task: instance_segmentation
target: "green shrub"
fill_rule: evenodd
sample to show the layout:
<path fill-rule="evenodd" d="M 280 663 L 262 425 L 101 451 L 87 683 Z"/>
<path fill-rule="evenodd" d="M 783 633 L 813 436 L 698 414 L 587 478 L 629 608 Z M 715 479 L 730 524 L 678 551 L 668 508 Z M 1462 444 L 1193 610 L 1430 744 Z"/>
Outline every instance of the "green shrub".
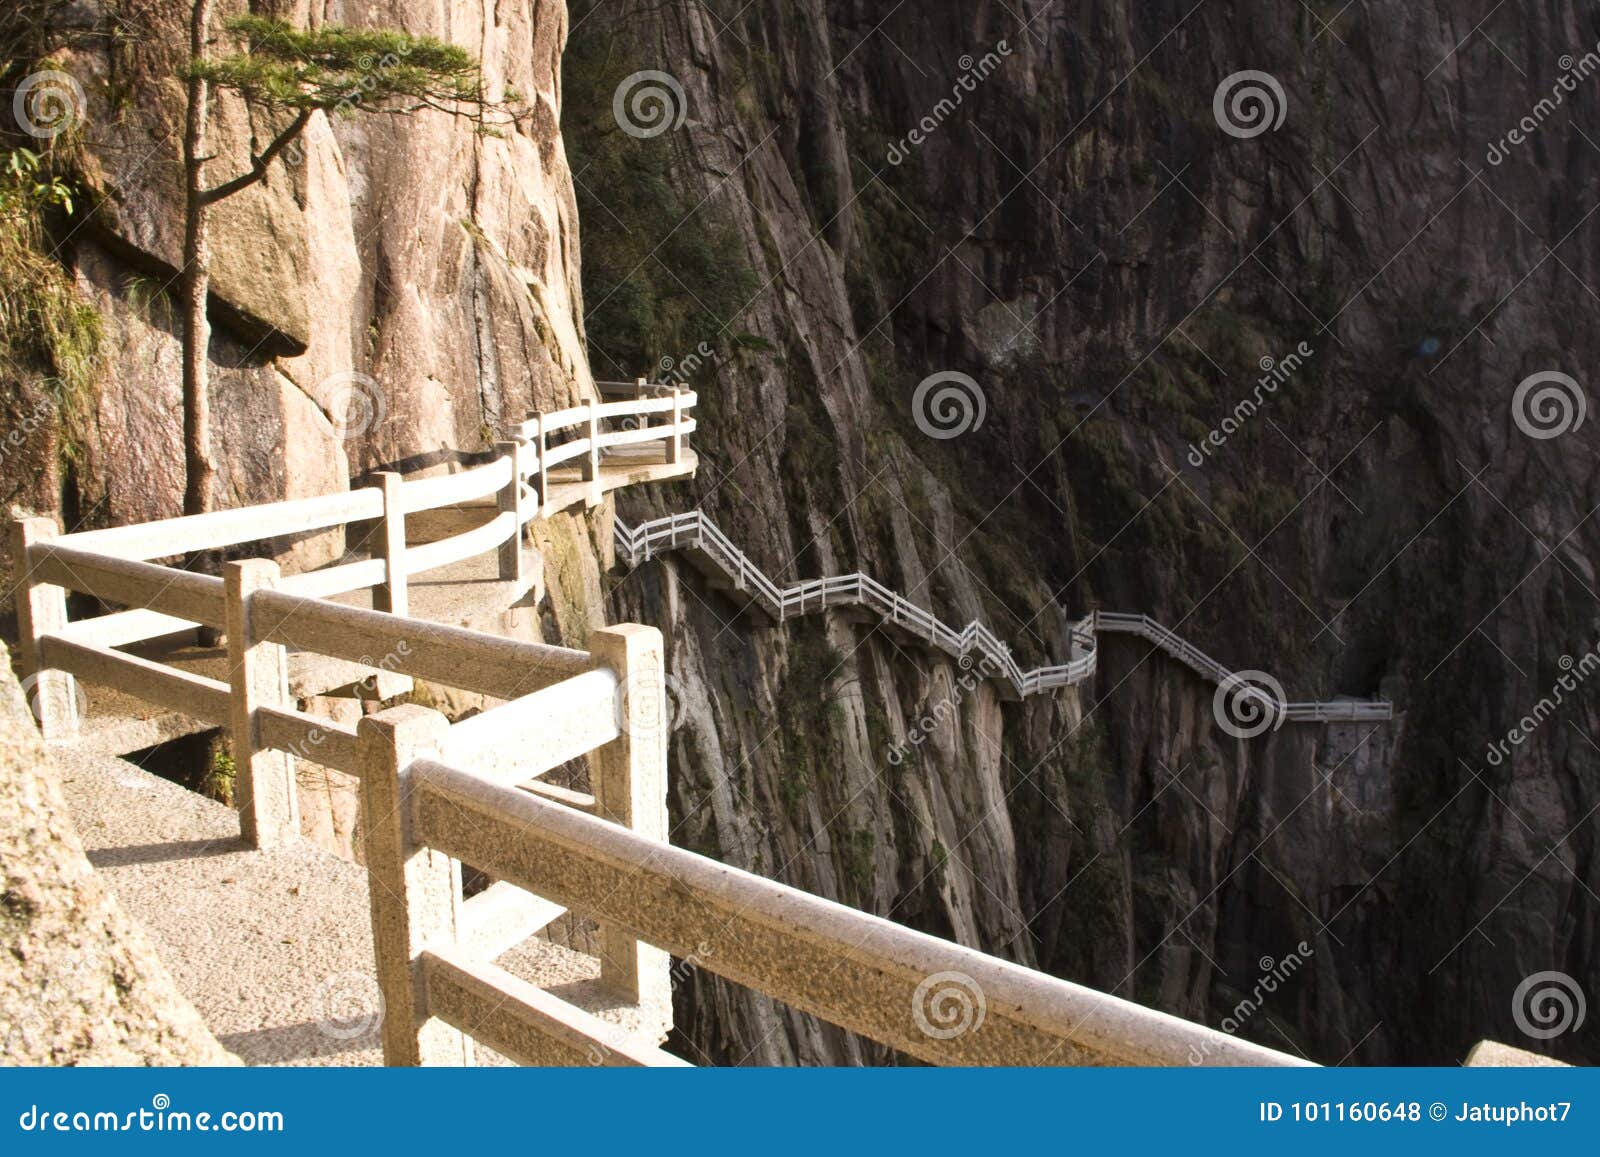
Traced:
<path fill-rule="evenodd" d="M 73 458 L 83 444 L 88 416 L 102 364 L 102 327 L 99 313 L 79 292 L 71 274 L 55 256 L 46 228 L 46 217 L 53 212 L 72 213 L 74 193 L 65 179 L 53 173 L 39 155 L 20 147 L 0 155 L 0 266 L 7 274 L 0 282 L 0 378 L 17 391 L 30 381 L 39 383 L 57 410 L 63 448 Z"/>

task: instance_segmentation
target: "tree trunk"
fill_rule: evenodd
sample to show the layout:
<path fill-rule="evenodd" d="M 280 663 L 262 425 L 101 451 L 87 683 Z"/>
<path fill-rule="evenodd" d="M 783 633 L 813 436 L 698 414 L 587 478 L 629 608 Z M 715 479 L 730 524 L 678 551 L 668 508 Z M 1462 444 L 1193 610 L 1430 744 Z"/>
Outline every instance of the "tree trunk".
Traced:
<path fill-rule="evenodd" d="M 184 240 L 182 360 L 186 484 L 184 502 L 184 514 L 204 513 L 211 508 L 214 471 L 211 455 L 208 355 L 210 330 L 207 314 L 210 275 L 208 227 L 209 205 L 204 194 L 209 85 L 204 79 L 193 75 L 188 80 L 184 159 L 186 187 L 185 235 Z M 204 61 L 208 53 L 207 39 L 212 0 L 195 0 L 191 22 L 191 59 Z"/>

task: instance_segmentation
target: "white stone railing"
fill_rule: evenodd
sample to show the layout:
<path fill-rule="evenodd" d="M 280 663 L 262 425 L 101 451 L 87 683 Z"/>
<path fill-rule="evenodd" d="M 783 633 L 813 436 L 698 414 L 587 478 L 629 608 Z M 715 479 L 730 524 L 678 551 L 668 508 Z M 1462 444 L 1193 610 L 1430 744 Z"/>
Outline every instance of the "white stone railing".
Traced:
<path fill-rule="evenodd" d="M 1298 1059 L 940 940 L 670 846 L 667 840 L 665 679 L 660 631 L 629 625 L 592 632 L 589 651 L 522 642 L 409 617 L 406 578 L 477 551 L 500 550 L 504 575 L 521 565 L 503 549 L 535 511 L 591 498 L 606 484 L 597 453 L 619 434 L 669 439 L 668 460 L 693 468 L 682 445 L 684 394 L 619 411 L 597 405 L 531 419 L 534 440 L 462 475 L 407 482 L 391 474 L 370 490 L 62 537 L 48 519 L 16 524 L 23 651 L 36 678 L 42 727 L 56 740 L 75 728 L 73 678 L 91 679 L 232 730 L 243 835 L 264 848 L 298 836 L 293 760 L 297 756 L 358 776 L 386 1063 L 468 1063 L 474 1038 L 517 1062 L 682 1065 L 658 1047 L 671 1023 L 670 954 L 930 1062 L 1183 1064 L 1200 1055 L 1217 1064 L 1299 1065 Z M 286 693 L 289 647 L 391 671 L 485 694 L 501 704 L 452 726 L 440 713 L 412 704 L 365 717 L 354 730 L 295 708 Z M 600 980 L 638 1015 L 630 1033 L 500 969 L 493 959 L 571 910 L 599 921 Z M 267 559 L 227 562 L 220 578 L 154 564 L 149 559 L 370 520 L 381 520 L 376 557 L 287 578 Z M 116 648 L 197 624 L 226 631 L 230 676 L 226 682 L 153 662 Z M 499 510 L 485 525 L 438 543 L 406 545 L 405 515 L 491 495 Z M 128 609 L 73 623 L 67 617 L 66 590 L 81 591 Z M 589 793 L 544 784 L 540 777 L 583 755 L 591 765 Z M 470 899 L 461 890 L 462 860 L 499 880 Z M 372 586 L 384 610 L 333 603 L 329 595 Z M 949 1031 L 950 983 L 968 1003 L 968 1025 Z M 586 461 L 576 485 L 550 480 L 550 465 Z M 603 432 L 601 418 L 635 419 L 633 430 Z M 870 597 L 901 614 L 890 594 L 872 586 Z M 555 428 L 583 431 L 565 443 L 549 440 Z M 830 595 L 803 591 L 796 607 Z M 971 646 L 997 645 L 978 629 Z"/>
<path fill-rule="evenodd" d="M 1080 683 L 1094 676 L 1097 663 L 1096 636 L 1100 633 L 1137 634 L 1218 685 L 1232 685 L 1239 677 L 1149 616 L 1095 612 L 1070 626 L 1071 654 L 1066 662 L 1023 670 L 1013 659 L 1009 648 L 978 619 L 958 630 L 866 574 L 860 572 L 779 585 L 735 545 L 704 513 L 697 510 L 647 521 L 634 528 L 617 519 L 614 532 L 618 553 L 631 568 L 667 551 L 689 551 L 715 566 L 739 594 L 747 596 L 764 614 L 777 622 L 839 606 L 860 606 L 875 612 L 884 623 L 897 627 L 943 653 L 960 658 L 976 652 L 982 660 L 977 666 L 1018 698 Z M 1286 702 L 1264 696 L 1262 705 L 1293 722 L 1319 722 L 1390 719 L 1393 705 L 1386 701 L 1337 700 L 1312 702 Z"/>
<path fill-rule="evenodd" d="M 354 770 L 355 733 L 294 709 L 287 690 L 287 648 L 494 696 L 515 697 L 590 666 L 586 653 L 505 639 L 409 617 L 408 580 L 486 552 L 497 554 L 499 579 L 523 588 L 522 527 L 534 518 L 579 503 L 597 505 L 604 491 L 633 479 L 633 469 L 605 472 L 601 463 L 607 451 L 660 440 L 664 451 L 657 478 L 692 472 L 695 462 L 683 439 L 694 430 L 694 394 L 675 390 L 660 396 L 584 406 L 531 416 L 493 460 L 458 473 L 410 480 L 388 471 L 360 490 L 66 535 L 49 519 L 22 519 L 13 528 L 12 546 L 21 583 L 18 594 L 20 649 L 24 668 L 35 677 L 34 702 L 45 738 L 66 741 L 78 733 L 76 678 L 97 682 L 231 732 L 242 832 L 254 846 L 269 846 L 299 835 L 291 751 L 342 771 Z M 267 559 L 229 562 L 220 578 L 148 561 L 375 521 L 370 557 L 287 577 Z M 199 627 L 217 628 L 227 636 L 229 680 L 218 680 L 127 653 L 118 648 Z M 488 500 L 495 510 L 482 524 L 435 542 L 407 544 L 407 516 Z M 81 592 L 125 610 L 70 622 L 67 592 Z M 335 596 L 371 588 L 372 610 L 329 602 Z M 553 480 L 550 471 L 567 463 L 576 467 L 576 480 Z"/>
<path fill-rule="evenodd" d="M 361 721 L 360 745 L 364 814 L 387 817 L 367 834 L 379 976 L 385 1002 L 384 1047 L 388 1064 L 461 1063 L 471 1055 L 468 1034 L 513 1059 L 531 1063 L 681 1064 L 645 1038 L 621 1034 L 489 963 L 494 949 L 461 932 L 450 865 L 468 861 L 539 906 L 591 914 L 603 928 L 602 968 L 646 1010 L 670 1000 L 667 954 L 928 1062 L 939 1064 L 1192 1064 L 1290 1066 L 1308 1063 L 1294 1057 L 916 931 L 680 849 L 647 831 L 662 820 L 667 717 L 660 668 L 661 634 L 652 628 L 621 627 L 605 634 L 609 669 L 623 671 L 619 715 L 612 683 L 591 672 L 451 728 L 436 712 L 401 707 Z M 594 815 L 513 786 L 532 771 L 555 765 L 594 743 L 601 744 Z M 476 761 L 487 752 L 521 752 L 515 765 L 486 767 Z"/>

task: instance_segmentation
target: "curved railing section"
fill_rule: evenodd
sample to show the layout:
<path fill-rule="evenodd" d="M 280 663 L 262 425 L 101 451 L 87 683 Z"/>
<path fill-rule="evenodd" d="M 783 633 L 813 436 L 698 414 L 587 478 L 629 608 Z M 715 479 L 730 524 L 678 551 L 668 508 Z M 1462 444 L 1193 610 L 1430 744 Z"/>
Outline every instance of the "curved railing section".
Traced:
<path fill-rule="evenodd" d="M 67 738 L 79 730 L 73 678 L 99 682 L 206 722 L 229 726 L 251 672 L 239 647 L 240 576 L 214 577 L 150 561 L 332 530 L 357 522 L 377 525 L 369 540 L 371 557 L 286 576 L 267 560 L 250 560 L 248 580 L 270 588 L 261 601 L 285 600 L 295 608 L 294 624 L 319 622 L 328 630 L 284 639 L 298 650 L 372 666 L 374 632 L 385 637 L 384 615 L 406 617 L 410 634 L 425 641 L 452 629 L 408 618 L 409 579 L 489 552 L 498 553 L 499 579 L 524 584 L 521 529 L 533 519 L 576 504 L 597 505 L 606 490 L 644 477 L 669 478 L 693 472 L 696 462 L 683 440 L 695 430 L 693 392 L 664 387 L 634 398 L 533 415 L 497 446 L 498 457 L 458 473 L 409 480 L 383 471 L 364 489 L 64 535 L 50 519 L 24 519 L 13 525 L 13 556 L 24 581 L 19 592 L 19 623 L 25 664 L 36 676 L 35 707 L 47 739 Z M 204 625 L 229 636 L 231 682 L 205 677 L 119 650 Z M 491 512 L 485 520 L 460 533 L 414 545 L 407 544 L 406 519 L 422 512 L 474 504 Z M 554 651 L 517 643 L 504 661 L 529 673 L 535 686 Z M 68 591 L 85 593 L 122 610 L 71 621 L 67 609 Z M 328 599 L 371 588 L 373 610 L 342 606 Z M 447 662 L 431 677 L 458 687 Z M 638 451 L 656 440 L 662 447 L 652 460 Z M 349 741 L 330 725 L 324 733 Z"/>
<path fill-rule="evenodd" d="M 887 623 L 954 657 L 981 656 L 979 667 L 1020 697 L 1081 683 L 1096 673 L 1097 635 L 1103 633 L 1137 634 L 1219 686 L 1248 685 L 1265 696 L 1265 706 L 1290 721 L 1317 722 L 1391 719 L 1393 705 L 1386 701 L 1345 700 L 1290 702 L 1259 690 L 1262 683 L 1231 671 L 1149 616 L 1095 612 L 1070 626 L 1071 653 L 1065 662 L 1024 670 L 1015 662 L 1008 647 L 978 619 L 958 630 L 863 572 L 820 578 L 780 586 L 748 557 L 701 510 L 647 521 L 633 528 L 618 518 L 614 533 L 618 553 L 632 568 L 665 551 L 687 551 L 715 566 L 737 592 L 745 594 L 766 616 L 780 623 L 793 617 L 842 606 L 865 607 Z"/>

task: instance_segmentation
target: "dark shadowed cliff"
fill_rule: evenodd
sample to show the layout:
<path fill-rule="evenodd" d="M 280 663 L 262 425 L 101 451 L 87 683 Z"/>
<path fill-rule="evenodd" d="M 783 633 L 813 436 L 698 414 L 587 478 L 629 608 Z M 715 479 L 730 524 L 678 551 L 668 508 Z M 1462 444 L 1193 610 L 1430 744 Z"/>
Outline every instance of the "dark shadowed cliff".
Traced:
<path fill-rule="evenodd" d="M 618 612 L 670 628 L 682 707 L 675 800 L 680 840 L 864 906 L 1215 1025 L 1304 941 L 1311 959 L 1240 1031 L 1328 1062 L 1449 1062 L 1484 1034 L 1520 1040 L 1512 998 L 1525 975 L 1555 968 L 1596 990 L 1596 693 L 1581 681 L 1531 736 L 1491 763 L 1489 749 L 1596 645 L 1594 425 L 1539 439 L 1518 427 L 1518 383 L 1545 370 L 1583 378 L 1594 344 L 1597 79 L 1586 72 L 1600 29 L 1580 5 L 1486 6 L 1208 4 L 579 6 L 566 60 L 567 128 L 582 215 L 587 334 L 597 375 L 614 376 L 712 344 L 717 368 L 691 375 L 714 418 L 699 441 L 708 466 L 684 493 L 624 499 L 624 517 L 700 504 L 766 567 L 789 578 L 864 568 L 959 623 L 978 613 L 1027 655 L 1061 654 L 1061 618 L 1097 607 L 1154 614 L 1233 667 L 1271 671 L 1295 698 L 1387 695 L 1400 709 L 1392 725 L 1295 726 L 1240 742 L 1214 726 L 1210 686 L 1139 644 L 1106 642 L 1093 691 L 1005 707 L 979 692 L 901 767 L 885 757 L 913 720 L 950 695 L 952 667 L 843 620 L 754 629 L 688 572 L 654 564 L 620 586 Z M 719 1059 L 853 1055 L 721 986 L 696 987 L 685 1001 L 689 1035 Z M 668 71 L 684 89 L 682 127 L 646 141 L 621 134 L 605 98 L 637 69 Z M 912 420 L 915 388 L 937 370 L 967 373 L 982 394 L 983 423 L 952 439 L 927 437 Z M 1249 69 L 1271 77 L 1266 113 L 1223 97 L 1228 133 L 1213 105 L 1223 79 Z M 1529 114 L 1539 129 L 1495 165 L 1489 149 Z M 1539 1047 L 1594 1060 L 1593 1037 L 1577 1032 Z M 688 234 L 711 250 L 710 270 L 672 261 Z"/>

